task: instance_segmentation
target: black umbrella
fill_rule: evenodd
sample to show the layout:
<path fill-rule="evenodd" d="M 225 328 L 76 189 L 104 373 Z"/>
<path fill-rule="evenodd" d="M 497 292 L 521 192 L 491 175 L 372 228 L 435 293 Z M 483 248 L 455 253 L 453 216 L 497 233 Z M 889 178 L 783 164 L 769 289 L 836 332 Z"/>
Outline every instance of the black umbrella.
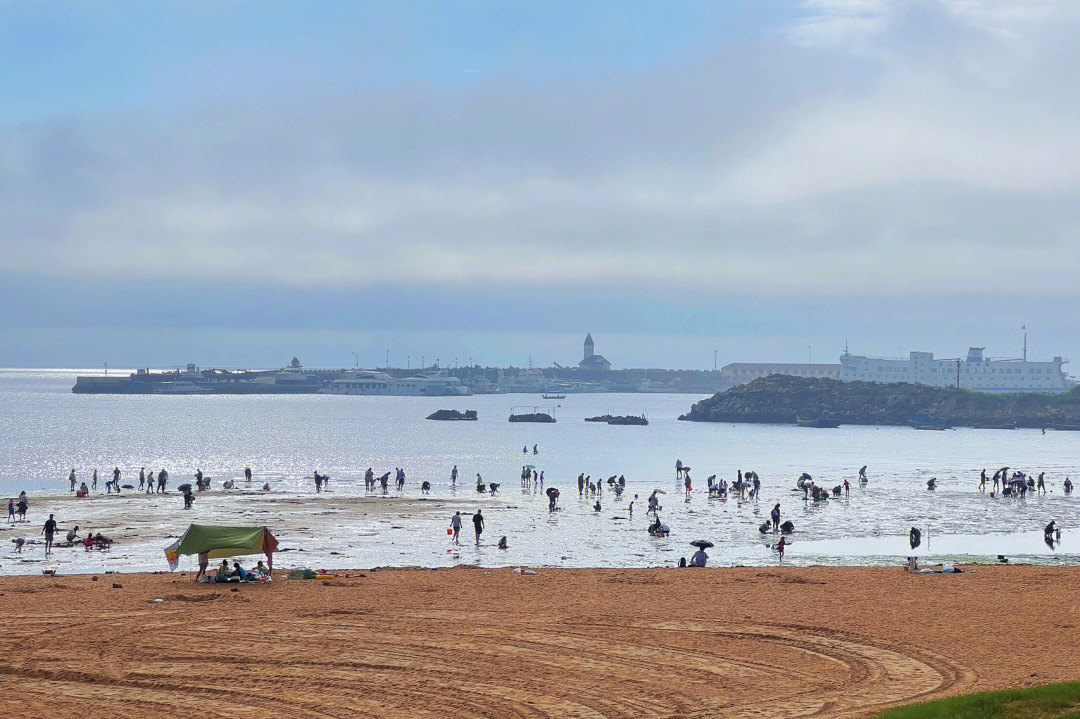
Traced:
<path fill-rule="evenodd" d="M 191 484 L 186 483 L 178 486 L 176 489 L 182 493 L 187 493 L 191 491 Z"/>
<path fill-rule="evenodd" d="M 546 490 L 546 494 L 550 497 L 559 496 L 559 490 L 554 487 L 550 487 Z"/>
<path fill-rule="evenodd" d="M 690 545 L 703 549 L 715 547 L 713 543 L 706 540 L 693 540 L 695 541 L 690 542 Z"/>

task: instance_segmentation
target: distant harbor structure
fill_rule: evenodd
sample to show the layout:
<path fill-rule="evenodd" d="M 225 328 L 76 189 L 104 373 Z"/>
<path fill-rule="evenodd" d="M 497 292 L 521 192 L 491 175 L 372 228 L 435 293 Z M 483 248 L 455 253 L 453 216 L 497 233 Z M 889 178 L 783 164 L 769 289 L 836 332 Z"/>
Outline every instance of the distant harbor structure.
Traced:
<path fill-rule="evenodd" d="M 242 370 L 202 369 L 190 362 L 184 370 L 156 372 L 141 368 L 128 376 L 79 375 L 71 392 L 94 394 L 155 394 L 178 395 L 229 394 L 316 394 L 418 396 L 468 396 L 472 394 L 468 386 L 445 370 L 434 369 L 396 378 L 385 372 L 373 370 L 308 370 L 294 357 L 289 366 L 276 370 Z"/>
<path fill-rule="evenodd" d="M 853 355 L 847 352 L 840 356 L 840 380 L 845 381 L 864 381 L 886 383 L 905 382 L 942 387 L 950 386 L 986 392 L 1065 392 L 1069 387 L 1062 367 L 1065 361 L 1060 355 L 1049 361 L 1028 361 L 1024 358 L 1008 359 L 992 359 L 985 356 L 983 347 L 970 347 L 965 358 L 935 359 L 933 353 L 912 351 L 907 359 L 887 359 Z"/>
<path fill-rule="evenodd" d="M 852 354 L 845 349 L 838 364 L 782 363 L 732 363 L 721 368 L 721 386 L 726 389 L 772 374 L 882 383 L 908 383 L 942 387 L 957 387 L 976 391 L 1005 393 L 1024 392 L 1064 392 L 1071 386 L 1062 367 L 1068 361 L 1057 355 L 1050 361 L 1027 361 L 1025 340 L 1024 357 L 997 359 L 986 357 L 984 347 L 970 347 L 964 358 L 935 358 L 932 352 L 912 351 L 907 358 L 882 358 Z"/>

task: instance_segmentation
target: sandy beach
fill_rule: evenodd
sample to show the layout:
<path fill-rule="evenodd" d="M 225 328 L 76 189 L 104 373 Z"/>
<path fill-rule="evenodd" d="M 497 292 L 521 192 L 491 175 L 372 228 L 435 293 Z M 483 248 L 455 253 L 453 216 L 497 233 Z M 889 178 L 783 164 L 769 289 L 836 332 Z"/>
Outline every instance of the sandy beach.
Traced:
<path fill-rule="evenodd" d="M 763 568 L 600 570 L 541 570 L 533 577 L 503 569 L 385 569 L 329 580 L 277 580 L 271 585 L 205 585 L 192 583 L 190 573 L 0 577 L 0 607 L 7 624 L 0 638 L 0 716 L 109 717 L 251 716 L 666 717 L 850 717 L 871 715 L 885 706 L 964 692 L 1075 679 L 1080 669 L 1080 608 L 1072 600 L 1080 567 L 979 566 L 959 575 L 911 575 L 897 568 Z"/>

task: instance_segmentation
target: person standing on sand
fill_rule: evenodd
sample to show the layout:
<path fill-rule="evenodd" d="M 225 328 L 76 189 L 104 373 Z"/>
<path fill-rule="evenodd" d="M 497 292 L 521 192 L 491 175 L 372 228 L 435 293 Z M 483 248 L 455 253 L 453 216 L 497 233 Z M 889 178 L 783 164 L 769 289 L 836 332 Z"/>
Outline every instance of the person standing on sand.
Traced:
<path fill-rule="evenodd" d="M 145 484 L 145 467 L 140 467 L 138 491 L 143 491 Z"/>
<path fill-rule="evenodd" d="M 206 574 L 208 566 L 208 556 L 209 552 L 202 552 L 198 554 L 199 568 L 197 573 L 193 581 L 198 582 L 201 577 Z"/>
<path fill-rule="evenodd" d="M 96 467 L 93 471 L 91 488 L 95 490 L 96 490 L 97 486 L 97 472 Z"/>
<path fill-rule="evenodd" d="M 14 525 L 16 519 L 15 514 L 15 503 L 13 498 L 9 498 L 8 509 L 8 520 Z"/>
<path fill-rule="evenodd" d="M 585 484 L 584 473 L 579 473 L 578 481 L 579 493 L 579 497 L 583 495 L 584 488 Z"/>
<path fill-rule="evenodd" d="M 72 468 L 68 478 L 70 486 L 70 492 L 73 493 L 76 491 L 76 476 L 74 468 Z"/>
<path fill-rule="evenodd" d="M 476 546 L 479 546 L 481 534 L 484 528 L 484 519 L 479 508 L 473 516 L 473 520 L 476 540 Z"/>
<path fill-rule="evenodd" d="M 986 470 L 982 468 L 980 475 L 980 480 L 978 488 L 980 492 L 985 492 L 986 483 L 987 481 Z"/>
<path fill-rule="evenodd" d="M 460 511 L 456 511 L 451 521 L 451 528 L 453 532 L 453 540 L 455 544 L 459 544 L 459 536 L 462 525 L 462 521 Z"/>
<path fill-rule="evenodd" d="M 779 556 L 779 563 L 782 564 L 783 557 L 786 544 L 786 539 L 782 536 L 778 542 L 776 546 L 777 551 Z"/>
<path fill-rule="evenodd" d="M 42 533 L 45 537 L 45 555 L 48 556 L 51 552 L 54 539 L 54 535 L 57 525 L 53 514 L 50 514 L 43 527 Z"/>

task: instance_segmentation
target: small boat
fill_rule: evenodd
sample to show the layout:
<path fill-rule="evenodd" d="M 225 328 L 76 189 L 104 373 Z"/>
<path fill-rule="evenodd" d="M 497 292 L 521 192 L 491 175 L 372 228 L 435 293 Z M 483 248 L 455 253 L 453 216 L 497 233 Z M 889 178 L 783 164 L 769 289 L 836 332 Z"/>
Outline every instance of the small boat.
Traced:
<path fill-rule="evenodd" d="M 478 418 L 476 410 L 467 410 L 463 412 L 451 409 L 441 409 L 429 415 L 426 419 L 431 420 L 456 421 L 467 420 L 476 421 Z"/>
<path fill-rule="evenodd" d="M 820 418 L 818 419 L 807 419 L 797 418 L 796 421 L 797 426 L 801 427 L 820 428 L 838 428 L 840 425 L 840 421 Z"/>
<path fill-rule="evenodd" d="M 1057 431 L 1080 431 L 1080 425 L 1076 424 L 1053 424 L 1053 429 Z"/>
<path fill-rule="evenodd" d="M 913 419 L 909 420 L 908 425 L 917 430 L 933 430 L 937 431 L 953 429 L 952 423 L 944 419 L 931 416 L 923 412 L 919 412 Z"/>
<path fill-rule="evenodd" d="M 543 399 L 556 400 L 561 399 L 565 399 L 567 395 L 561 394 L 552 394 L 544 393 L 542 396 Z"/>
<path fill-rule="evenodd" d="M 522 408 L 512 407 L 510 415 L 508 419 L 509 422 L 555 423 L 556 421 L 553 415 L 553 409 L 547 408 L 550 411 L 543 411 L 538 407 L 532 407 L 533 412 L 522 411 L 518 411 Z"/>

